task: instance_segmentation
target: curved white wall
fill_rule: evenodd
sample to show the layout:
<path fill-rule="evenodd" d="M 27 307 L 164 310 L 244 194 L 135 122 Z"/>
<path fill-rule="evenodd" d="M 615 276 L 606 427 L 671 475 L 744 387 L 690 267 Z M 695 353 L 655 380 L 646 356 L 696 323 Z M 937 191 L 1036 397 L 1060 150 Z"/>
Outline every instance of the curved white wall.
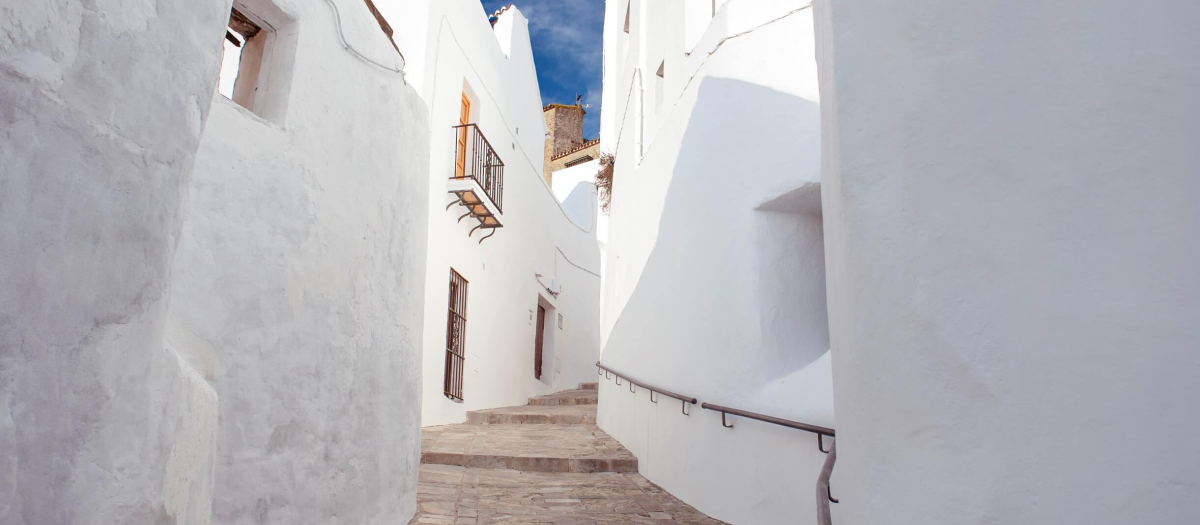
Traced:
<path fill-rule="evenodd" d="M 688 16 L 682 3 L 633 1 L 630 33 L 623 32 L 626 1 L 612 0 L 606 13 L 605 47 L 618 58 L 606 57 L 604 145 L 617 155 L 606 258 L 602 324 L 604 364 L 642 381 L 710 402 L 824 426 L 833 425 L 824 288 L 824 264 L 819 177 L 820 144 L 819 105 L 810 10 L 804 2 L 732 0 L 719 9 L 693 48 L 684 48 Z M 646 392 L 602 381 L 599 424 L 638 456 L 641 474 L 711 516 L 740 525 L 793 523 L 797 516 L 813 516 L 812 487 L 824 457 L 811 433 L 738 419 L 733 430 L 722 428 L 719 414 L 694 407 L 691 416 L 681 415 L 679 402 L 663 398 L 653 405 Z"/>
<path fill-rule="evenodd" d="M 419 450 L 419 371 L 426 243 L 429 129 L 423 101 L 396 73 L 367 63 L 342 48 L 333 12 L 324 0 L 276 0 L 275 4 L 293 22 L 276 30 L 293 36 L 294 50 L 280 38 L 277 58 L 290 60 L 293 74 L 283 122 L 268 122 L 209 90 L 214 105 L 199 150 L 174 269 L 167 345 L 190 358 L 217 390 L 220 420 L 212 511 L 214 523 L 312 524 L 342 521 L 365 524 L 397 523 L 414 514 Z M 378 62 L 399 66 L 400 59 L 361 0 L 336 0 L 349 44 Z"/>
<path fill-rule="evenodd" d="M 598 351 L 599 253 L 594 231 L 574 223 L 542 178 L 545 125 L 526 19 L 517 8 L 509 8 L 492 28 L 479 2 L 472 0 L 440 0 L 431 4 L 423 92 L 430 105 L 432 136 L 428 204 L 430 212 L 423 366 L 423 426 L 463 422 L 468 410 L 526 404 L 529 397 L 576 387 L 580 382 L 592 381 Z M 456 221 L 466 210 L 461 205 L 446 206 L 455 200 L 445 187 L 454 170 L 455 138 L 451 126 L 457 125 L 464 82 L 473 96 L 471 123 L 475 123 L 504 162 L 503 227 L 481 243 L 488 231 L 470 231 L 478 222 L 470 218 Z M 448 281 L 451 267 L 469 281 L 465 347 L 464 400 L 456 403 L 443 395 L 446 346 Z M 539 301 L 549 306 L 542 381 L 534 378 L 535 314 Z M 560 329 L 556 318 L 560 313 L 564 318 Z"/>
<path fill-rule="evenodd" d="M 999 1 L 867 2 L 824 0 L 818 5 L 827 164 L 824 185 L 839 459 L 833 476 L 835 523 L 947 524 L 992 523 L 1193 524 L 1200 513 L 1200 424 L 1195 405 L 1200 396 L 1200 236 L 1200 148 L 1200 5 L 1175 2 L 1070 1 L 1020 5 Z"/>
<path fill-rule="evenodd" d="M 229 11 L 223 2 L 162 1 L 97 7 L 95 2 L 49 0 L 34 2 L 5 2 L 0 19 L 0 196 L 0 523 L 16 525 L 169 523 L 199 525 L 209 523 L 217 415 L 214 389 L 164 341 L 172 263 L 183 214 L 181 209 L 219 65 L 219 39 Z"/>
<path fill-rule="evenodd" d="M 600 217 L 597 189 L 595 183 L 596 175 L 600 168 L 599 159 L 597 159 L 553 172 L 553 190 L 555 197 L 562 205 L 567 214 L 576 225 L 585 230 L 596 232 L 598 238 L 608 217 Z"/>

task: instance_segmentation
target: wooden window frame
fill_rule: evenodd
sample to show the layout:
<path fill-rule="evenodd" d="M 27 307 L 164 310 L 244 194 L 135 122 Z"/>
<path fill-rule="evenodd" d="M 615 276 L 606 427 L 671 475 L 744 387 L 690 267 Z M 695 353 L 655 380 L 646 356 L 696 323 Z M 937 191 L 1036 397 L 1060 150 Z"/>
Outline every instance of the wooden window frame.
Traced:
<path fill-rule="evenodd" d="M 276 5 L 276 0 L 235 0 L 231 6 L 222 44 L 222 64 L 218 74 L 218 91 L 223 99 L 227 99 L 261 119 L 280 126 L 285 124 L 299 37 L 294 18 Z M 226 54 L 236 51 L 237 60 L 227 60 Z"/>

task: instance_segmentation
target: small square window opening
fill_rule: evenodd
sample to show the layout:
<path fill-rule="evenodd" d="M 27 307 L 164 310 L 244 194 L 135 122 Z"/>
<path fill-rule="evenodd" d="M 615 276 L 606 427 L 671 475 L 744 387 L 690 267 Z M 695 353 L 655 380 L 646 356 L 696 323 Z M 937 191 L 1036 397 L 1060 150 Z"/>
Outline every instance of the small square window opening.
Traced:
<path fill-rule="evenodd" d="M 234 0 L 222 40 L 223 54 L 217 85 L 218 93 L 258 116 L 277 124 L 283 124 L 286 114 L 298 37 L 294 18 L 275 4 L 275 0 Z"/>
<path fill-rule="evenodd" d="M 253 20 L 235 6 L 231 12 L 225 35 L 223 59 L 219 77 L 218 90 L 220 94 L 250 110 L 262 60 L 263 44 L 267 37 L 261 24 Z"/>

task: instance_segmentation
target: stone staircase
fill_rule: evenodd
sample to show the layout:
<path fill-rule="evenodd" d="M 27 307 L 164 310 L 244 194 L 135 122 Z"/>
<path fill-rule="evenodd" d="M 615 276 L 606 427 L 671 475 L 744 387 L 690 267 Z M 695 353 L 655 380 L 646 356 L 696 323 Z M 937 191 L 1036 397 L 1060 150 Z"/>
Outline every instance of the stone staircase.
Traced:
<path fill-rule="evenodd" d="M 596 405 L 598 400 L 597 391 L 595 388 L 589 389 L 582 388 L 577 390 L 570 390 L 544 396 L 530 398 L 528 406 L 561 406 L 584 405 Z M 585 384 L 580 386 L 582 387 L 589 384 Z"/>
<path fill-rule="evenodd" d="M 605 472 L 637 472 L 637 459 L 626 449 L 596 426 L 597 383 L 583 383 L 577 389 L 531 398 L 528 405 L 475 411 L 468 411 L 468 423 L 425 428 L 422 433 L 422 463 L 460 466 L 472 468 L 497 468 L 531 472 L 563 472 L 582 473 Z"/>
<path fill-rule="evenodd" d="M 528 405 L 522 406 L 501 408 L 468 412 L 468 423 L 497 425 L 502 424 L 552 424 L 571 425 L 596 424 L 595 405 Z"/>

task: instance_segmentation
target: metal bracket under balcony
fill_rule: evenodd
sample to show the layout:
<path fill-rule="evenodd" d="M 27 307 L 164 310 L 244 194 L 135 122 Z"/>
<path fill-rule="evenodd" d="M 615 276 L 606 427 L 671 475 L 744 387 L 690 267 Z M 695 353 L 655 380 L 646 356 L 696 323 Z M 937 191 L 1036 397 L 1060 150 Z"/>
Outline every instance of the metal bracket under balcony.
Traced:
<path fill-rule="evenodd" d="M 504 164 L 475 124 L 453 126 L 456 143 L 454 172 L 447 183 L 448 191 L 458 198 L 446 208 L 459 204 L 467 208 L 467 212 L 459 217 L 459 221 L 471 216 L 479 221 L 479 225 L 471 230 L 471 234 L 480 229 L 493 229 L 484 239 L 494 234 L 496 228 L 503 227 L 502 212 Z"/>

